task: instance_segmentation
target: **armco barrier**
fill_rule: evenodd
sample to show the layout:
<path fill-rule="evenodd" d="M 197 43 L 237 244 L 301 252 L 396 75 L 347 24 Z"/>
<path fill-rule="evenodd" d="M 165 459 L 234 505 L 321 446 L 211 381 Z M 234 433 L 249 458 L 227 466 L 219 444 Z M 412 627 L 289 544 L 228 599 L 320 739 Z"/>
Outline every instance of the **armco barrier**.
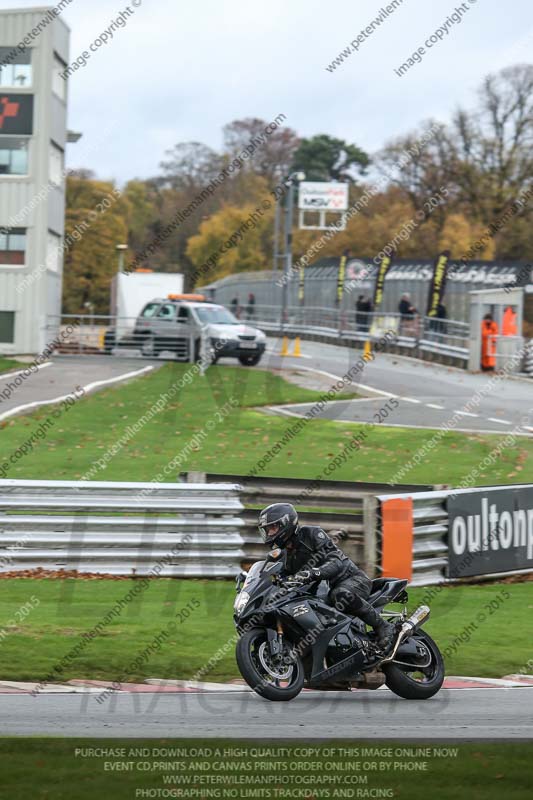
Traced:
<path fill-rule="evenodd" d="M 533 572 L 533 485 L 508 485 L 504 486 L 429 492 L 420 492 L 378 496 L 378 529 L 376 557 L 381 575 L 406 578 L 414 585 L 426 585 L 469 578 Z"/>
<path fill-rule="evenodd" d="M 156 564 L 164 564 L 159 574 L 168 577 L 232 577 L 237 573 L 244 558 L 243 522 L 239 516 L 243 507 L 239 498 L 239 487 L 233 484 L 131 483 L 0 480 L 0 573 L 43 568 L 49 570 L 75 570 L 81 573 L 103 573 L 117 575 L 146 575 Z"/>
<path fill-rule="evenodd" d="M 432 488 L 424 486 L 337 482 L 321 482 L 311 490 L 307 480 L 188 473 L 187 482 L 162 484 L 136 483 L 0 480 L 0 573 L 42 568 L 50 570 L 76 570 L 83 573 L 123 575 L 145 575 L 159 562 L 165 563 L 160 575 L 170 577 L 231 577 L 238 573 L 242 565 L 263 557 L 266 550 L 257 532 L 257 509 L 273 502 L 284 500 L 298 504 L 302 523 L 321 525 L 334 536 L 336 531 L 342 548 L 371 574 L 375 573 L 376 494 Z"/>
<path fill-rule="evenodd" d="M 234 577 L 243 565 L 262 557 L 266 551 L 257 534 L 257 508 L 283 499 L 298 504 L 302 522 L 322 525 L 332 535 L 341 528 L 346 533 L 339 535 L 341 547 L 372 575 L 404 577 L 419 586 L 480 576 L 533 572 L 533 485 L 517 485 L 459 490 L 415 491 L 430 488 L 324 481 L 302 499 L 310 484 L 304 480 L 189 474 L 196 482 L 171 484 L 1 480 L 0 485 L 0 574 L 38 568 L 118 575 L 146 575 L 158 564 L 164 564 L 159 574 L 168 577 Z"/>
<path fill-rule="evenodd" d="M 241 515 L 245 525 L 242 534 L 245 541 L 245 551 L 251 560 L 264 557 L 264 547 L 257 530 L 258 510 L 274 502 L 289 502 L 298 507 L 300 523 L 320 526 L 339 543 L 345 553 L 358 563 L 363 565 L 369 574 L 374 575 L 376 570 L 375 556 L 376 504 L 375 495 L 381 494 L 432 489 L 430 485 L 399 485 L 342 481 L 324 481 L 316 482 L 305 479 L 242 476 L 222 474 L 189 473 L 186 479 L 195 482 L 205 481 L 209 483 L 232 482 L 240 485 L 240 499 L 245 507 Z"/>

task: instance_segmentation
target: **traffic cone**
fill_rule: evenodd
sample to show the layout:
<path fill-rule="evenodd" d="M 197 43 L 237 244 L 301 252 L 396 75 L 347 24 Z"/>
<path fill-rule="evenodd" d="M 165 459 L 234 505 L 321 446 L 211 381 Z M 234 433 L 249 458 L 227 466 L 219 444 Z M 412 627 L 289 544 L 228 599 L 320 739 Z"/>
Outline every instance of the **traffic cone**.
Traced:
<path fill-rule="evenodd" d="M 299 336 L 298 335 L 295 339 L 293 357 L 300 357 L 302 356 L 301 351 L 301 341 Z"/>
<path fill-rule="evenodd" d="M 284 336 L 282 340 L 282 344 L 281 349 L 280 356 L 287 356 L 288 354 L 288 337 Z"/>
<path fill-rule="evenodd" d="M 363 359 L 366 361 L 371 359 L 372 357 L 372 349 L 370 341 L 366 341 L 364 346 Z"/>

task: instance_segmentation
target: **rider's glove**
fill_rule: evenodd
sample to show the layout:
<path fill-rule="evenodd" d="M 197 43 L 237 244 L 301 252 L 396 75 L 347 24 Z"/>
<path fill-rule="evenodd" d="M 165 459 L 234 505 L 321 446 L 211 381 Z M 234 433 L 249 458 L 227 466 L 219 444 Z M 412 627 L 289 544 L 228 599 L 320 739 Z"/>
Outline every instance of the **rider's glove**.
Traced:
<path fill-rule="evenodd" d="M 309 569 L 304 569 L 300 571 L 294 575 L 294 579 L 300 582 L 305 583 L 309 583 L 316 580 L 320 580 L 320 570 L 317 568 L 313 568 Z"/>

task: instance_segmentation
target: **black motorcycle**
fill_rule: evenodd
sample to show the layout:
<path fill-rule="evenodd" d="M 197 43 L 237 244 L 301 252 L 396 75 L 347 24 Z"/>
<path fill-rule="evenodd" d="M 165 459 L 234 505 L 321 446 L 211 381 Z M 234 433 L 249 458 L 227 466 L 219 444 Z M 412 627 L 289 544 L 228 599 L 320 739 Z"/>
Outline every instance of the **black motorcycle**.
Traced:
<path fill-rule="evenodd" d="M 368 632 L 363 622 L 329 605 L 319 583 L 303 585 L 292 577 L 284 577 L 280 549 L 271 552 L 265 561 L 256 562 L 247 573 L 242 573 L 237 579 L 237 596 L 234 606 L 234 620 L 239 636 L 236 649 L 237 664 L 245 681 L 257 694 L 272 701 L 291 700 L 299 694 L 304 686 L 315 689 L 337 687 L 340 680 L 346 688 L 376 689 L 384 684 L 396 694 L 406 699 L 428 699 L 438 692 L 444 680 L 444 662 L 437 645 L 421 627 L 429 617 L 430 609 L 422 605 L 409 617 L 405 607 L 408 597 L 406 590 L 407 581 L 393 578 L 380 578 L 373 581 L 371 594 L 368 600 L 379 612 L 390 602 L 405 604 L 402 612 L 385 612 L 385 616 L 396 625 L 394 644 L 388 652 L 381 651 L 374 632 Z"/>

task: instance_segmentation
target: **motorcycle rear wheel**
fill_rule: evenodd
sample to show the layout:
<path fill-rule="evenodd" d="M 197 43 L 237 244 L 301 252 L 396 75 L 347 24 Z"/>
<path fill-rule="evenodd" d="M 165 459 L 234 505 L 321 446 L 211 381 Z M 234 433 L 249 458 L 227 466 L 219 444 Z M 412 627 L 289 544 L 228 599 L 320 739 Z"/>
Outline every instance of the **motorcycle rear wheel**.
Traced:
<path fill-rule="evenodd" d="M 243 634 L 237 643 L 236 650 L 236 660 L 242 676 L 248 685 L 263 698 L 273 701 L 285 701 L 293 699 L 301 692 L 304 684 L 304 668 L 300 656 L 296 654 L 292 657 L 290 666 L 284 665 L 277 665 L 272 661 L 272 657 L 268 651 L 268 641 L 266 629 L 255 628 Z"/>
<path fill-rule="evenodd" d="M 413 637 L 422 643 L 431 657 L 430 662 L 426 667 L 425 662 L 419 663 L 413 659 L 412 665 L 395 663 L 383 664 L 383 670 L 386 676 L 386 685 L 392 692 L 405 699 L 428 699 L 436 694 L 440 689 L 444 680 L 444 663 L 443 658 L 437 645 L 431 637 L 424 631 L 418 631 Z"/>

